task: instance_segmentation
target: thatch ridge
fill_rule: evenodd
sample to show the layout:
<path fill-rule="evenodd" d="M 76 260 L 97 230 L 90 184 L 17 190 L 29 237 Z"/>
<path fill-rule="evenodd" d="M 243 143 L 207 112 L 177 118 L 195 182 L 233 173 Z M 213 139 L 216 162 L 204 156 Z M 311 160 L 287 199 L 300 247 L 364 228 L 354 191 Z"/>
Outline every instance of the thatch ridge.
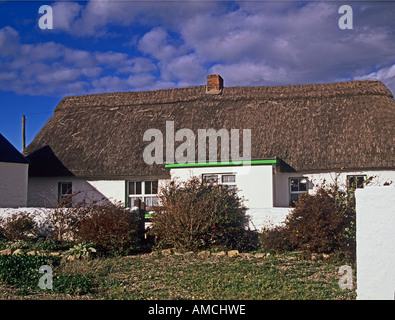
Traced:
<path fill-rule="evenodd" d="M 93 178 L 137 176 L 167 176 L 169 171 L 162 165 L 146 165 L 142 157 L 144 148 L 150 143 L 143 141 L 143 133 L 150 128 L 159 129 L 165 135 L 165 121 L 175 121 L 176 130 L 189 127 L 196 133 L 199 128 L 252 130 L 252 159 L 279 157 L 297 171 L 320 171 L 337 170 L 341 168 L 363 170 L 370 168 L 395 169 L 395 103 L 391 93 L 380 81 L 352 81 L 325 84 L 267 87 L 225 87 L 220 95 L 207 95 L 204 86 L 148 91 L 108 93 L 66 97 L 58 104 L 53 115 L 25 151 L 29 158 L 35 159 L 31 174 L 36 175 L 57 175 L 69 173 L 73 175 Z M 57 165 L 51 165 L 55 156 Z"/>

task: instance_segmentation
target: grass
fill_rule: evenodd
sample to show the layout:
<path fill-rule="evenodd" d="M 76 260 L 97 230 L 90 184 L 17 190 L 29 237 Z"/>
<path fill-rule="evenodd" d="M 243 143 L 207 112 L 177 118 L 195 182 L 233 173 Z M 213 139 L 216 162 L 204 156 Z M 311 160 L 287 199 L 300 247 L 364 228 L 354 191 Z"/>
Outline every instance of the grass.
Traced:
<path fill-rule="evenodd" d="M 33 291 L 28 293 L 24 292 L 24 298 L 33 299 L 85 299 L 172 300 L 183 299 L 194 300 L 198 299 L 203 300 L 217 299 L 234 300 L 246 299 L 251 300 L 325 300 L 333 299 L 340 300 L 355 299 L 356 295 L 355 290 L 340 290 L 338 283 L 340 276 L 338 272 L 340 266 L 347 263 L 343 261 L 306 260 L 299 253 L 273 254 L 265 258 L 256 258 L 246 259 L 239 257 L 211 257 L 204 259 L 194 256 L 164 256 L 156 254 L 150 254 L 100 259 L 70 261 L 63 263 L 54 270 L 54 276 L 61 274 L 80 276 L 89 276 L 91 282 L 88 292 L 84 291 L 78 295 L 47 293 Z M 8 287 L 4 287 L 5 297 L 0 287 L 0 299 L 7 299 L 22 296 Z"/>

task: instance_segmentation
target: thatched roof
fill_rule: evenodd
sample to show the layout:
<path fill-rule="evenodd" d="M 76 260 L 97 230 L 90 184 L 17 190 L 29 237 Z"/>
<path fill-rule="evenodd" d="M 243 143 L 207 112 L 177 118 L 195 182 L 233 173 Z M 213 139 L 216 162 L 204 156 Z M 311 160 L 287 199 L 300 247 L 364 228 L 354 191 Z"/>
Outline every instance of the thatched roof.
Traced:
<path fill-rule="evenodd" d="M 19 163 L 24 164 L 28 164 L 29 162 L 9 141 L 2 135 L 0 133 L 0 162 Z"/>
<path fill-rule="evenodd" d="M 151 128 L 159 129 L 165 136 L 165 121 L 174 121 L 176 131 L 182 128 L 192 129 L 197 134 L 197 129 L 250 129 L 252 134 L 252 159 L 279 157 L 295 170 L 315 172 L 339 169 L 343 167 L 347 169 L 395 169 L 395 104 L 392 94 L 380 81 L 355 81 L 329 84 L 268 87 L 225 87 L 219 95 L 206 94 L 205 86 L 143 92 L 125 92 L 66 97 L 58 104 L 53 115 L 25 151 L 32 163 L 31 175 L 71 175 L 94 178 L 117 178 L 139 176 L 168 175 L 168 169 L 161 165 L 147 165 L 143 160 L 143 150 L 150 143 L 142 141 L 144 132 Z"/>

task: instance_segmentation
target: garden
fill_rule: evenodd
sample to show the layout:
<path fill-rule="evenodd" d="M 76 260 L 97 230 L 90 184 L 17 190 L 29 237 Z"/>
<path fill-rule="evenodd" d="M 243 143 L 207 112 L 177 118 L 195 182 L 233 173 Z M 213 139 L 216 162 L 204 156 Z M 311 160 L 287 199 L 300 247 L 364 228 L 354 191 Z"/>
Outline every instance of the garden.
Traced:
<path fill-rule="evenodd" d="M 112 299 L 155 300 L 170 299 L 283 300 L 343 300 L 356 299 L 355 285 L 348 289 L 341 289 L 339 268 L 347 264 L 355 271 L 355 200 L 351 189 L 341 188 L 337 183 L 320 186 L 314 195 L 302 195 L 282 226 L 261 230 L 249 230 L 246 209 L 236 190 L 219 185 L 201 182 L 197 177 L 185 182 L 171 181 L 159 191 L 160 206 L 155 209 L 149 230 L 142 230 L 141 225 L 144 219 L 139 211 L 126 209 L 119 204 L 86 203 L 72 206 L 62 204 L 45 213 L 18 212 L 0 219 L 0 299 Z"/>

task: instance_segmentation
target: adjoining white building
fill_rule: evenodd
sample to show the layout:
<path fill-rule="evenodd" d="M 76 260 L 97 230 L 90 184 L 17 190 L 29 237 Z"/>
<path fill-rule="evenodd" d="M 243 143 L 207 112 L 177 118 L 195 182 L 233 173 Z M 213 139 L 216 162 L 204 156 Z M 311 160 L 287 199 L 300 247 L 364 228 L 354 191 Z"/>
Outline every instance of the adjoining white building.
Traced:
<path fill-rule="evenodd" d="M 237 187 L 257 219 L 264 208 L 288 208 L 303 193 L 314 192 L 314 187 L 324 181 L 331 182 L 340 171 L 339 181 L 345 185 L 354 180 L 359 186 L 366 177 L 375 176 L 373 184 L 381 185 L 395 180 L 395 102 L 391 93 L 380 81 L 363 81 L 271 87 L 224 87 L 222 78 L 218 75 L 210 75 L 206 85 L 193 87 L 142 92 L 125 92 L 66 97 L 58 104 L 53 115 L 27 148 L 25 154 L 31 162 L 29 178 L 28 206 L 50 206 L 60 198 L 72 193 L 81 192 L 79 197 L 86 196 L 92 199 L 120 202 L 127 206 L 133 205 L 133 200 L 139 198 L 149 206 L 156 205 L 158 188 L 162 182 L 174 177 L 185 180 L 192 175 L 205 179 Z M 148 164 L 143 159 L 144 152 L 151 141 L 145 141 L 144 134 L 150 128 L 162 133 L 164 149 L 167 141 L 173 141 L 175 150 L 185 142 L 186 138 L 166 132 L 167 121 L 173 121 L 176 130 L 187 129 L 197 136 L 199 129 L 230 130 L 238 129 L 241 134 L 247 128 L 251 133 L 251 166 L 232 160 L 221 162 L 219 150 L 222 143 L 232 143 L 218 139 L 218 161 L 214 163 L 207 161 L 193 161 L 177 164 L 167 150 L 154 150 L 163 154 L 163 162 Z"/>
<path fill-rule="evenodd" d="M 0 208 L 9 208 L 26 207 L 27 203 L 28 177 L 28 172 L 29 162 L 5 137 L 0 134 Z"/>

